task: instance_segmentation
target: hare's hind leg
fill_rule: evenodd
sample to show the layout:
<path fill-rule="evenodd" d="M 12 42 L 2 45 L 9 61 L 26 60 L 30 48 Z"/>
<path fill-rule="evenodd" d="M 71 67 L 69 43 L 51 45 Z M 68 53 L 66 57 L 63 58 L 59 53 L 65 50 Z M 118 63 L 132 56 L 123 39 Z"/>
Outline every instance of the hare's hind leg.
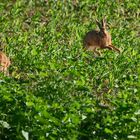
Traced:
<path fill-rule="evenodd" d="M 100 56 L 101 56 L 101 53 L 98 51 L 97 50 L 95 47 L 94 52 Z"/>
<path fill-rule="evenodd" d="M 98 46 L 88 46 L 88 51 L 92 51 L 93 52 L 100 56 L 101 56 L 101 53 L 97 50 Z"/>
<path fill-rule="evenodd" d="M 120 53 L 120 50 L 114 46 L 112 45 L 108 45 L 116 51 Z"/>

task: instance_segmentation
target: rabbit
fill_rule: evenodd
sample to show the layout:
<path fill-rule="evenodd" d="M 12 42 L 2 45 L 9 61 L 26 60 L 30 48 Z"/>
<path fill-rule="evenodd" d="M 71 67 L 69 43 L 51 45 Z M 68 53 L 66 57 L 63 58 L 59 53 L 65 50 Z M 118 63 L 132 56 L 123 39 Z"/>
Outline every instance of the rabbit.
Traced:
<path fill-rule="evenodd" d="M 94 52 L 100 56 L 101 54 L 98 50 L 97 52 L 97 48 L 104 49 L 114 50 L 120 53 L 120 50 L 114 46 L 112 45 L 111 36 L 106 29 L 106 22 L 104 17 L 101 22 L 101 24 L 97 19 L 96 22 L 100 30 L 93 30 L 88 32 L 85 36 L 83 42 L 84 40 L 84 46 L 86 49 Z"/>
<path fill-rule="evenodd" d="M 5 74 L 3 75 L 9 76 L 8 67 L 9 67 L 11 63 L 9 58 L 8 58 L 4 52 L 0 51 L 0 72 L 3 72 Z"/>

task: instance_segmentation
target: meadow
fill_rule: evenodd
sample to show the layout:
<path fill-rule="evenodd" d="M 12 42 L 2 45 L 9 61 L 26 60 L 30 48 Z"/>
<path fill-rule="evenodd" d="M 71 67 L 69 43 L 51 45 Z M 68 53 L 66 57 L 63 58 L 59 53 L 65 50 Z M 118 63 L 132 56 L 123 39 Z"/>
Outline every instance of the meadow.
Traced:
<path fill-rule="evenodd" d="M 140 140 L 140 5 L 138 0 L 117 0 L 111 1 L 99 0 L 101 1 L 93 0 L 28 0 L 15 0 L 7 1 L 1 0 L 0 5 L 0 47 L 11 58 L 11 65 L 9 69 L 10 76 L 5 76 L 0 72 L 0 139 L 15 140 L 106 140 L 124 140 L 129 139 Z M 102 56 L 95 57 L 94 54 L 83 49 L 83 38 L 86 33 L 93 29 L 98 29 L 95 20 L 100 20 L 106 15 L 108 26 L 108 30 L 112 36 L 112 41 L 115 46 L 121 50 L 120 54 L 116 52 L 108 50 L 102 50 Z"/>

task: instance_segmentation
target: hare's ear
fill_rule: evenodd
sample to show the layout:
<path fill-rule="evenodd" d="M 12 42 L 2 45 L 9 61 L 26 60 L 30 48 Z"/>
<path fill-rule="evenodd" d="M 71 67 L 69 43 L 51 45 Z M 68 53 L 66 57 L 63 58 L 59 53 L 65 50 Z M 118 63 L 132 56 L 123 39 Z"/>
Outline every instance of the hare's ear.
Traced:
<path fill-rule="evenodd" d="M 96 22 L 99 28 L 100 28 L 101 30 L 102 26 L 98 20 L 96 18 Z"/>
<path fill-rule="evenodd" d="M 102 27 L 105 28 L 106 28 L 106 17 L 104 17 L 102 21 Z"/>

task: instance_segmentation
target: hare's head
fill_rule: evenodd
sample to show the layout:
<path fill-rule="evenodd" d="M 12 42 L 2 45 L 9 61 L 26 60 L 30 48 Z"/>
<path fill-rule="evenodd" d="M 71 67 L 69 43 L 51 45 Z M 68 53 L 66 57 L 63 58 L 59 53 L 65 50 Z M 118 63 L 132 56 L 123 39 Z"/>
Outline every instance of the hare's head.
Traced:
<path fill-rule="evenodd" d="M 101 31 L 105 32 L 106 30 L 106 21 L 105 17 L 101 20 L 101 24 L 96 18 L 96 22 L 100 30 Z"/>

